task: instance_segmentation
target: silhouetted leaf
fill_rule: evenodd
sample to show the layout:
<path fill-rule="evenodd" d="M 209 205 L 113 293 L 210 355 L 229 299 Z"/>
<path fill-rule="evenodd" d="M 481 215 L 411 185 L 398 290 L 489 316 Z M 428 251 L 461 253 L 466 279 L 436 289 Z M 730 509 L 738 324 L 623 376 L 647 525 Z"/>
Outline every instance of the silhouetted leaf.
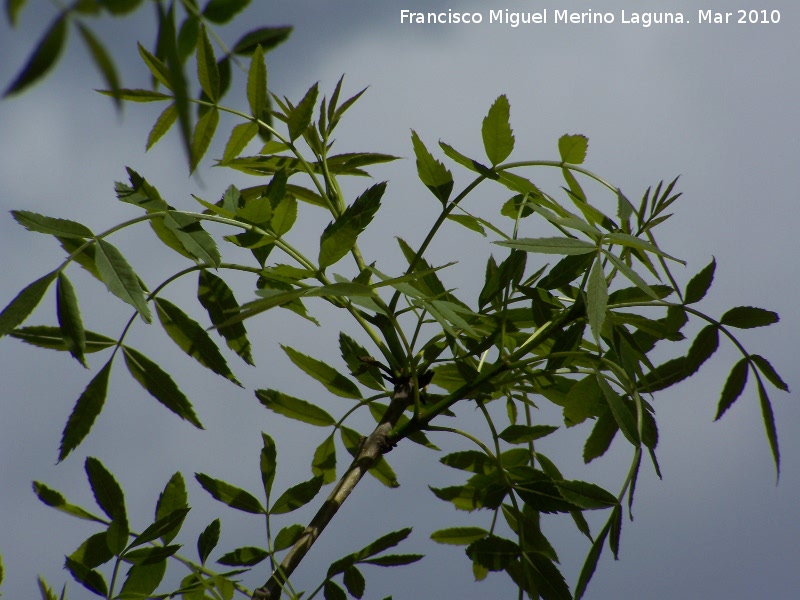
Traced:
<path fill-rule="evenodd" d="M 755 307 L 740 306 L 729 310 L 721 317 L 720 322 L 724 325 L 743 329 L 760 327 L 770 325 L 779 321 L 779 316 L 775 312 Z"/>
<path fill-rule="evenodd" d="M 262 482 L 266 498 L 270 497 L 273 483 L 277 466 L 277 450 L 274 440 L 268 435 L 262 432 L 262 448 L 260 452 L 260 470 Z"/>
<path fill-rule="evenodd" d="M 88 568 L 70 558 L 66 558 L 65 567 L 76 581 L 95 594 L 104 598 L 108 597 L 107 586 L 101 574 L 94 570 Z"/>
<path fill-rule="evenodd" d="M 731 370 L 723 388 L 717 410 L 715 420 L 718 420 L 739 397 L 744 389 L 747 381 L 749 366 L 747 358 L 743 358 L 734 365 Z"/>
<path fill-rule="evenodd" d="M 25 320 L 36 307 L 52 282 L 56 277 L 58 273 L 56 270 L 44 276 L 25 287 L 3 310 L 0 314 L 0 337 L 7 335 Z"/>
<path fill-rule="evenodd" d="M 195 477 L 202 487 L 217 500 L 235 509 L 252 514 L 267 514 L 259 501 L 250 493 L 224 481 L 216 479 L 202 473 L 196 473 Z"/>
<path fill-rule="evenodd" d="M 99 460 L 89 456 L 85 462 L 85 468 L 95 500 L 109 518 L 113 520 L 127 520 L 123 491 L 113 476 Z"/>
<path fill-rule="evenodd" d="M 62 435 L 58 460 L 61 461 L 83 441 L 103 407 L 106 398 L 109 378 L 112 364 L 109 360 L 90 382 L 78 399 L 68 420 Z"/>
<path fill-rule="evenodd" d="M 198 361 L 201 365 L 241 386 L 229 368 L 223 356 L 206 331 L 178 307 L 165 299 L 158 297 L 155 300 L 158 318 L 169 336 L 186 354 Z"/>
<path fill-rule="evenodd" d="M 282 393 L 275 390 L 267 389 L 260 389 L 255 392 L 260 402 L 267 408 L 281 415 L 313 425 L 318 426 L 329 426 L 335 424 L 336 421 L 325 411 L 317 406 L 308 402 Z"/>
<path fill-rule="evenodd" d="M 132 376 L 157 400 L 170 410 L 183 419 L 187 420 L 197 428 L 204 429 L 194 412 L 190 402 L 177 386 L 169 375 L 154 362 L 139 352 L 127 346 L 122 346 L 126 364 Z"/>
<path fill-rule="evenodd" d="M 242 358 L 246 363 L 253 365 L 250 344 L 244 324 L 240 321 L 225 326 L 221 326 L 231 315 L 239 312 L 239 305 L 232 291 L 226 282 L 206 268 L 199 273 L 198 286 L 198 299 L 208 313 L 211 321 L 216 327 L 218 333 L 224 337 L 228 346 Z"/>
<path fill-rule="evenodd" d="M 330 366 L 323 362 L 301 353 L 287 346 L 281 346 L 294 364 L 313 378 L 321 383 L 332 393 L 343 398 L 358 399 L 362 398 L 361 394 L 357 386 L 350 380 Z"/>
<path fill-rule="evenodd" d="M 324 484 L 332 483 L 336 477 L 336 451 L 333 434 L 324 440 L 316 449 L 312 461 L 312 473 L 316 476 L 322 476 Z"/>
<path fill-rule="evenodd" d="M 772 366 L 768 360 L 759 355 L 751 355 L 750 357 L 753 362 L 761 373 L 778 389 L 788 392 L 789 388 Z"/>
<path fill-rule="evenodd" d="M 687 285 L 684 300 L 688 304 L 699 302 L 705 296 L 713 281 L 716 266 L 715 259 L 712 258 L 711 262 L 691 279 Z"/>
<path fill-rule="evenodd" d="M 184 479 L 180 472 L 176 472 L 172 476 L 159 496 L 155 515 L 157 522 L 167 519 L 181 511 L 189 508 L 186 488 Z M 172 541 L 178 532 L 178 529 L 166 529 L 160 533 L 160 538 L 165 545 Z"/>
<path fill-rule="evenodd" d="M 253 566 L 263 561 L 269 556 L 268 552 L 260 548 L 247 546 L 239 548 L 224 555 L 216 561 L 217 563 L 230 566 Z"/>
<path fill-rule="evenodd" d="M 305 526 L 298 524 L 294 524 L 281 529 L 276 536 L 273 545 L 276 552 L 289 548 L 297 542 L 305 531 Z"/>
<path fill-rule="evenodd" d="M 487 531 L 478 527 L 454 527 L 435 531 L 430 536 L 433 541 L 444 544 L 457 545 L 468 545 L 488 535 Z"/>
<path fill-rule="evenodd" d="M 293 28 L 289 26 L 280 26 L 278 27 L 262 27 L 251 31 L 241 37 L 233 46 L 233 52 L 242 55 L 249 55 L 254 53 L 259 45 L 266 52 L 277 46 L 288 38 Z"/>
<path fill-rule="evenodd" d="M 268 105 L 268 94 L 267 87 L 268 75 L 262 47 L 258 45 L 252 55 L 248 74 L 247 85 L 247 96 L 252 115 L 256 118 L 261 118 Z"/>
<path fill-rule="evenodd" d="M 203 11 L 203 16 L 208 20 L 214 23 L 220 24 L 224 24 L 230 21 L 235 16 L 250 4 L 250 0 L 209 0 Z"/>
<path fill-rule="evenodd" d="M 221 529 L 221 521 L 217 518 L 208 525 L 199 536 L 197 542 L 197 549 L 201 564 L 205 564 L 208 558 L 208 557 L 217 545 L 219 540 Z"/>
<path fill-rule="evenodd" d="M 22 70 L 5 91 L 3 95 L 4 98 L 22 91 L 46 75 L 49 70 L 55 65 L 63 49 L 67 36 L 67 22 L 66 18 L 68 13 L 64 11 L 58 15 L 50 27 L 41 39 Z M 9 14 L 16 14 L 16 11 L 9 10 Z"/>
<path fill-rule="evenodd" d="M 86 345 L 86 336 L 78 305 L 78 301 L 73 286 L 62 270 L 58 275 L 56 292 L 57 298 L 57 316 L 64 343 L 73 357 L 84 366 L 88 368 L 84 356 Z"/>
<path fill-rule="evenodd" d="M 322 234 L 320 241 L 319 264 L 322 269 L 334 264 L 352 250 L 357 240 L 358 235 L 368 226 L 380 206 L 380 201 L 386 189 L 386 183 L 380 183 L 369 188 L 363 193 L 334 221 L 328 225 Z"/>

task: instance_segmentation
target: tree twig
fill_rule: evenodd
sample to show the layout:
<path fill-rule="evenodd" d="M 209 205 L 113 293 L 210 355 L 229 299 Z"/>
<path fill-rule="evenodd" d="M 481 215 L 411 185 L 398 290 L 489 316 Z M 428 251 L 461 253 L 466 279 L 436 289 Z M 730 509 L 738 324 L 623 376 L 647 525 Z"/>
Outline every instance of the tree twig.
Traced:
<path fill-rule="evenodd" d="M 288 578 L 300 563 L 316 540 L 338 511 L 343 503 L 368 470 L 374 466 L 381 456 L 392 448 L 392 444 L 388 441 L 388 436 L 412 399 L 410 378 L 401 378 L 396 383 L 391 401 L 380 422 L 372 433 L 362 443 L 352 463 L 308 525 L 299 539 L 290 550 L 265 584 L 253 591 L 252 600 L 277 600 L 280 596 L 284 585 Z"/>

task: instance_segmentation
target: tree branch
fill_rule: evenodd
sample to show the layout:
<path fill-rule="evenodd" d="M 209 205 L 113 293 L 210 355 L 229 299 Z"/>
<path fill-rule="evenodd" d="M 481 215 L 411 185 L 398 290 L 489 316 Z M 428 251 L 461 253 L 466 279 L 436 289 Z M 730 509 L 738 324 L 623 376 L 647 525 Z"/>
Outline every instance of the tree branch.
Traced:
<path fill-rule="evenodd" d="M 285 582 L 300 563 L 316 540 L 338 511 L 343 503 L 368 470 L 374 466 L 381 456 L 392 448 L 392 444 L 388 441 L 388 436 L 405 410 L 412 400 L 410 378 L 401 378 L 395 385 L 394 392 L 390 403 L 380 422 L 372 433 L 362 443 L 354 460 L 308 525 L 300 538 L 289 551 L 279 566 L 275 569 L 270 578 L 263 586 L 253 591 L 252 600 L 277 600 L 280 596 Z"/>

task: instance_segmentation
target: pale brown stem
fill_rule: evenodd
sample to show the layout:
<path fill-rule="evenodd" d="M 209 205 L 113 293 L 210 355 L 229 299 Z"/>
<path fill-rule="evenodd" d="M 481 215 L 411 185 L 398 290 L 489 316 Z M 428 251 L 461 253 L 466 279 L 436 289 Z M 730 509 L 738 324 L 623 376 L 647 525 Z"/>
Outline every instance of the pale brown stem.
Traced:
<path fill-rule="evenodd" d="M 368 470 L 373 467 L 383 454 L 392 449 L 387 437 L 412 400 L 409 380 L 402 379 L 396 384 L 390 404 L 377 427 L 362 443 L 356 456 L 353 461 L 309 524 L 300 538 L 289 551 L 279 566 L 275 569 L 270 578 L 263 586 L 253 591 L 252 600 L 277 600 L 280 596 L 284 585 L 288 578 L 303 559 L 316 540 L 335 515 L 343 503 Z"/>

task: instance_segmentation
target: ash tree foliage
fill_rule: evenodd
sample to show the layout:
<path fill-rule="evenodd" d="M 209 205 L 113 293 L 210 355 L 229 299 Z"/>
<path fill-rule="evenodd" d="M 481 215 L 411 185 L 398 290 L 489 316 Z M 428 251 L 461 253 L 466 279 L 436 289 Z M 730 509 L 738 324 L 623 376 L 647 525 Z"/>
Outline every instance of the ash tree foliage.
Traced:
<path fill-rule="evenodd" d="M 699 308 L 715 277 L 713 259 L 681 288 L 672 272 L 684 262 L 659 245 L 655 234 L 680 197 L 675 180 L 653 186 L 635 200 L 584 166 L 589 141 L 582 135 L 562 135 L 551 160 L 509 160 L 515 145 L 508 98 L 498 96 L 479 125 L 485 155 L 470 157 L 444 142 L 432 149 L 412 130 L 410 143 L 422 192 L 440 209 L 418 248 L 397 237 L 397 250 L 408 264 L 403 272 L 385 273 L 380 266 L 386 257 L 363 255 L 358 240 L 392 193 L 388 183 L 367 183 L 355 199 L 342 193 L 341 178 L 367 176 L 370 169 L 397 157 L 370 151 L 334 152 L 334 134 L 363 92 L 348 94 L 341 78 L 330 92 L 313 84 L 301 98 L 289 99 L 268 89 L 266 52 L 289 36 L 289 28 L 259 27 L 227 47 L 215 30 L 248 5 L 248 0 L 154 2 L 159 25 L 154 44 L 137 46 L 153 87 L 132 90 L 119 83 L 112 58 L 89 26 L 105 15 L 124 16 L 146 4 L 136 0 L 78 0 L 57 14 L 5 95 L 17 95 L 49 72 L 74 27 L 98 67 L 112 101 L 160 103 L 164 108 L 147 137 L 148 149 L 172 129 L 183 139 L 190 172 L 198 169 L 214 135 L 227 139 L 223 153 L 213 164 L 253 176 L 252 187 L 228 187 L 220 199 L 190 193 L 167 201 L 147 177 L 131 169 L 114 187 L 117 199 L 141 210 L 139 216 L 94 232 L 62 207 L 60 216 L 13 210 L 12 217 L 27 230 L 51 236 L 67 256 L 10 299 L 0 315 L 0 334 L 43 348 L 69 353 L 87 372 L 87 385 L 78 398 L 64 398 L 66 419 L 57 454 L 60 463 L 85 441 L 106 402 L 118 401 L 108 382 L 112 370 L 125 371 L 170 412 L 200 429 L 203 421 L 181 389 L 179 372 L 171 374 L 126 340 L 132 327 L 162 327 L 181 352 L 234 385 L 240 385 L 229 361 L 255 364 L 247 334 L 251 322 L 279 309 L 314 322 L 313 306 L 324 302 L 361 331 L 356 337 L 337 331 L 341 358 L 331 362 L 299 352 L 286 340 L 281 349 L 298 369 L 350 404 L 334 415 L 313 398 L 296 398 L 291 390 L 257 389 L 253 396 L 266 410 L 307 425 L 311 465 L 288 489 L 273 489 L 279 451 L 268 431 L 244 432 L 263 441 L 248 491 L 207 473 L 195 473 L 194 484 L 178 471 L 165 484 L 150 522 L 130 523 L 121 482 L 134 483 L 125 473 L 112 474 L 99 458 L 87 457 L 83 468 L 98 507 L 79 507 L 44 482 L 33 482 L 33 492 L 43 504 L 96 525 L 96 532 L 67 554 L 64 567 L 81 586 L 103 598 L 357 598 L 365 597 L 367 567 L 401 566 L 424 558 L 403 542 L 412 529 L 384 532 L 376 517 L 374 542 L 333 558 L 316 583 L 294 581 L 293 572 L 365 473 L 391 488 L 398 485 L 389 450 L 410 442 L 430 448 L 430 458 L 464 474 L 461 484 L 431 488 L 431 497 L 469 514 L 473 524 L 429 532 L 433 541 L 459 547 L 478 581 L 503 571 L 526 597 L 555 600 L 583 597 L 603 550 L 619 554 L 622 524 L 632 504 L 641 467 L 658 470 L 658 425 L 653 403 L 657 393 L 692 376 L 717 350 L 721 338 L 741 353 L 720 389 L 717 419 L 750 387 L 760 405 L 767 441 L 779 470 L 778 440 L 768 390 L 788 388 L 766 358 L 745 348 L 737 330 L 773 325 L 779 315 L 758 307 L 736 306 L 716 317 Z M 592 424 L 580 452 L 585 463 L 601 459 L 615 440 L 630 447 L 630 469 L 615 490 L 573 479 L 537 448 L 537 441 L 584 422 Z M 448 286 L 448 268 L 427 251 L 433 239 L 454 230 L 491 249 L 478 294 L 464 297 Z M 132 227 L 160 241 L 163 257 L 175 258 L 176 272 L 163 281 L 145 281 L 115 242 L 116 233 Z M 545 514 L 571 520 L 587 541 L 585 565 L 571 588 L 560 572 L 558 554 L 539 526 Z M 120 336 L 113 337 L 85 328 L 79 301 L 104 287 L 132 310 Z M 246 512 L 265 533 L 258 547 L 218 548 L 225 510 Z M 219 500 L 221 513 L 194 538 L 181 531 L 192 491 Z M 330 215 L 313 253 L 300 251 L 292 227 L 313 210 Z M 470 211 L 471 194 L 478 188 L 494 202 L 492 220 Z M 547 192 L 535 183 L 537 172 L 554 169 L 564 178 L 561 189 Z M 221 102 L 235 76 L 243 81 L 245 106 L 227 106 Z M 460 431 L 458 415 L 470 412 L 483 418 L 483 436 Z M 703 324 L 685 352 L 670 349 L 690 321 Z M 563 423 L 543 423 L 536 408 L 549 402 L 563 409 Z M 225 276 L 250 275 L 252 295 L 238 298 Z M 196 281 L 197 297 L 174 300 L 172 284 L 188 279 Z M 41 301 L 55 311 L 44 326 L 25 324 Z M 463 449 L 443 456 L 433 441 L 446 435 L 461 441 Z M 376 420 L 373 432 L 357 432 L 348 423 L 365 411 Z M 319 508 L 309 524 L 295 524 L 291 512 L 310 503 Z M 76 290 L 69 276 L 80 268 L 100 284 Z M 7 17 L 14 25 L 25 0 L 6 0 Z M 40 578 L 42 599 L 67 598 L 66 587 L 59 594 Z M 161 585 L 167 571 L 184 573 L 177 589 Z M 601 511 L 606 522 L 591 530 L 584 511 Z M 676 356 L 663 363 L 652 358 L 655 348 Z M 248 260 L 228 263 L 243 248 Z M 617 206 L 613 215 L 602 211 L 600 205 Z M 456 186 L 454 170 L 468 183 Z"/>

